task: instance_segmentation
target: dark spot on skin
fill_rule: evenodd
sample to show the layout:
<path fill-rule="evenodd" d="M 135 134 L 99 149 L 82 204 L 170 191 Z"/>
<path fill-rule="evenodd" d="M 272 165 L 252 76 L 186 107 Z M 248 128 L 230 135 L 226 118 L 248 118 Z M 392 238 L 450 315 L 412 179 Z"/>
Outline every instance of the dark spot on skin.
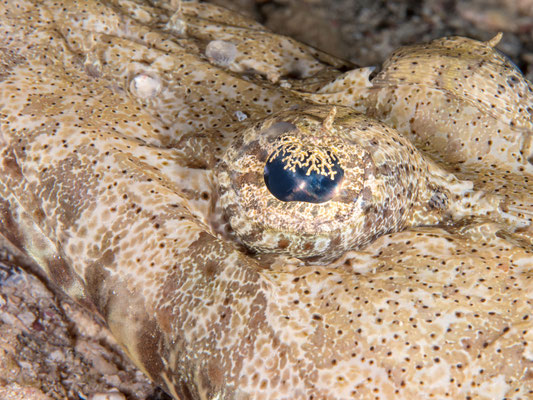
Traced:
<path fill-rule="evenodd" d="M 225 379 L 224 380 L 225 375 L 224 370 L 214 361 L 209 362 L 207 368 L 202 370 L 201 375 L 201 383 L 205 393 L 206 393 L 208 398 L 212 398 L 216 396 L 216 393 L 224 383 Z"/>
<path fill-rule="evenodd" d="M 410 199 L 411 198 L 412 198 L 414 190 L 414 188 L 412 184 L 409 184 L 409 185 L 406 190 L 406 197 Z"/>
<path fill-rule="evenodd" d="M 293 69 L 286 74 L 285 73 L 284 78 L 293 79 L 300 79 L 304 76 L 303 71 L 297 69 Z"/>
<path fill-rule="evenodd" d="M 303 247 L 306 251 L 312 250 L 314 246 L 313 243 L 310 242 L 306 242 Z"/>
<path fill-rule="evenodd" d="M 432 196 L 430 200 L 429 201 L 428 206 L 432 209 L 438 209 L 443 210 L 447 208 L 448 204 L 448 198 L 446 194 L 440 191 L 436 191 Z"/>
<path fill-rule="evenodd" d="M 348 190 L 342 189 L 337 196 L 332 199 L 337 202 L 342 203 L 350 204 L 355 202 L 359 196 L 359 193 L 358 193 L 353 190 Z"/>
<path fill-rule="evenodd" d="M 340 236 L 336 236 L 330 239 L 330 243 L 329 247 L 331 248 L 335 248 L 339 246 L 341 243 L 341 238 Z"/>
<path fill-rule="evenodd" d="M 13 151 L 12 151 L 7 154 L 4 155 L 2 161 L 2 167 L 8 172 L 20 178 L 23 178 L 22 172 L 20 167 L 17 162 L 16 157 Z"/>
<path fill-rule="evenodd" d="M 91 63 L 88 63 L 84 65 L 86 73 L 91 77 L 96 78 L 100 78 L 101 76 L 101 68 L 96 65 Z"/>
<path fill-rule="evenodd" d="M 315 255 L 317 256 L 305 257 L 307 258 L 302 258 L 303 260 L 309 263 L 313 263 L 320 262 L 322 259 L 323 261 L 323 255 Z"/>
<path fill-rule="evenodd" d="M 367 231 L 371 231 L 373 226 L 374 220 L 374 219 L 371 212 L 367 212 L 367 216 L 365 217 L 364 230 Z"/>
<path fill-rule="evenodd" d="M 242 152 L 251 154 L 252 155 L 258 155 L 265 152 L 260 145 L 258 141 L 252 141 L 252 142 L 246 145 L 242 145 L 242 143 L 236 143 L 235 146 L 240 146 Z"/>
<path fill-rule="evenodd" d="M 252 230 L 251 232 L 245 235 L 242 235 L 242 239 L 245 243 L 256 242 L 260 241 L 261 240 L 263 236 L 263 232 L 259 230 Z"/>
<path fill-rule="evenodd" d="M 261 179 L 259 174 L 254 172 L 250 172 L 248 173 L 240 174 L 236 180 L 238 186 L 241 187 L 247 184 L 254 185 Z"/>
<path fill-rule="evenodd" d="M 257 158 L 260 162 L 265 163 L 268 157 L 268 152 L 264 149 L 260 149 L 260 150 L 257 154 Z"/>
<path fill-rule="evenodd" d="M 203 266 L 204 273 L 207 280 L 212 279 L 218 274 L 219 268 L 219 263 L 216 262 L 212 260 L 207 261 Z"/>
<path fill-rule="evenodd" d="M 391 176 L 394 175 L 393 169 L 389 163 L 385 163 L 379 167 L 378 172 L 379 174 L 387 176 Z"/>
<path fill-rule="evenodd" d="M 365 180 L 367 180 L 376 175 L 376 167 L 370 156 L 371 155 L 365 154 L 362 161 L 364 166 L 364 174 Z"/>
<path fill-rule="evenodd" d="M 362 196 L 363 204 L 366 205 L 372 202 L 372 192 L 370 188 L 368 187 L 364 187 L 359 195 Z"/>
<path fill-rule="evenodd" d="M 53 281 L 65 290 L 67 290 L 71 287 L 77 282 L 79 283 L 79 279 L 78 277 L 64 259 L 64 258 L 57 255 L 53 257 L 47 257 L 45 261 L 48 267 L 49 273 Z M 81 282 L 79 286 L 83 286 Z"/>
<path fill-rule="evenodd" d="M 278 248 L 281 249 L 286 249 L 289 245 L 290 244 L 289 240 L 285 239 L 282 239 L 278 241 Z"/>

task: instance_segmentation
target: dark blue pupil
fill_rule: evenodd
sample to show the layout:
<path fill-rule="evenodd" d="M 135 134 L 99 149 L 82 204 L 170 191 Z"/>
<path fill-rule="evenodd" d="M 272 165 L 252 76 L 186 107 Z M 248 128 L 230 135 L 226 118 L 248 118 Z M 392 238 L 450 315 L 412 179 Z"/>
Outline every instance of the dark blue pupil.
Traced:
<path fill-rule="evenodd" d="M 329 166 L 331 170 L 336 172 L 333 179 L 329 176 L 323 175 L 313 171 L 308 175 L 306 175 L 307 169 L 296 166 L 295 172 L 285 169 L 285 164 L 282 160 L 286 157 L 286 153 L 282 152 L 266 163 L 264 171 L 264 177 L 265 183 L 269 191 L 278 199 L 285 202 L 296 201 L 314 203 L 320 203 L 327 202 L 336 195 L 336 189 L 342 180 L 344 172 L 336 160 Z"/>

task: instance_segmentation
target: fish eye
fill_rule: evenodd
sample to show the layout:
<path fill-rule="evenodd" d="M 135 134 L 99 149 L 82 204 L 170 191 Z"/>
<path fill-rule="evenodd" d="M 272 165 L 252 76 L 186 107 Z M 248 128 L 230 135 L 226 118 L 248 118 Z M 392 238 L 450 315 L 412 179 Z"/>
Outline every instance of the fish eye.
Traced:
<path fill-rule="evenodd" d="M 410 143 L 389 127 L 360 115 L 348 108 L 339 108 L 339 116 L 331 106 L 310 106 L 303 110 L 288 110 L 269 116 L 262 121 L 244 127 L 237 145 L 228 148 L 221 161 L 217 177 L 220 191 L 219 204 L 225 211 L 232 235 L 255 254 L 281 254 L 315 263 L 331 261 L 346 251 L 360 248 L 379 236 L 402 228 L 417 200 L 419 189 L 415 186 L 419 179 L 413 171 L 423 171 L 422 160 Z M 405 170 L 404 165 L 413 166 L 413 170 Z M 398 160 L 398 167 L 394 167 L 393 160 Z"/>
<path fill-rule="evenodd" d="M 279 200 L 285 202 L 297 201 L 311 203 L 324 203 L 332 199 L 337 193 L 344 176 L 344 172 L 339 163 L 339 159 L 329 151 L 321 152 L 306 151 L 296 155 L 282 149 L 277 149 L 269 158 L 264 169 L 264 178 L 265 184 L 270 193 Z"/>

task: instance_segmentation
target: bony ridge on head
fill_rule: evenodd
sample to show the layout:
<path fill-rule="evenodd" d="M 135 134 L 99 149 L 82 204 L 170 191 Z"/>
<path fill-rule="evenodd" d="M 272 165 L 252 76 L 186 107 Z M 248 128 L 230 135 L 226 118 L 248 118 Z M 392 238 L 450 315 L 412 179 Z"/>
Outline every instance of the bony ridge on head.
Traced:
<path fill-rule="evenodd" d="M 337 113 L 337 107 L 333 106 L 330 111 L 324 119 L 322 126 L 326 131 L 330 131 L 332 129 L 334 120 Z"/>

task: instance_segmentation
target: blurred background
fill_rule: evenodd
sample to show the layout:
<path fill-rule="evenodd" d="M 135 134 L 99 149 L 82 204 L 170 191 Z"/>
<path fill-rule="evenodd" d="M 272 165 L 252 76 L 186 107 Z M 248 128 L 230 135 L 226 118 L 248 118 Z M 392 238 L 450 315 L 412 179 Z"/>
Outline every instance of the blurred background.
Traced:
<path fill-rule="evenodd" d="M 379 64 L 396 48 L 402 45 L 424 42 L 441 36 L 460 35 L 480 40 L 488 40 L 500 31 L 505 32 L 502 41 L 498 47 L 533 81 L 533 0 L 310 0 L 208 0 L 213 3 L 232 9 L 256 19 L 273 31 L 290 36 L 338 57 L 346 59 L 362 66 Z"/>

